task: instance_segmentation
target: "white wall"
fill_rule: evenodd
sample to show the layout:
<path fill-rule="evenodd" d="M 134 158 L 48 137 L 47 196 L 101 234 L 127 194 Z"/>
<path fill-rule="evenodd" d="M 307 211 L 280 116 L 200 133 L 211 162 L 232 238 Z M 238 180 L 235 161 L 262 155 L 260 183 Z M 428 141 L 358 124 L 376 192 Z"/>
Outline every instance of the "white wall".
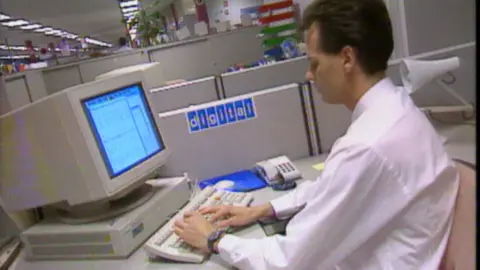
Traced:
<path fill-rule="evenodd" d="M 228 0 L 228 8 L 223 7 L 223 0 L 204 0 L 206 1 L 208 16 L 209 16 L 210 24 L 213 25 L 216 19 L 222 21 L 230 20 L 232 25 L 241 22 L 240 17 L 240 9 L 263 4 L 263 0 Z M 223 11 L 226 9 L 228 9 L 229 13 L 228 15 L 225 15 Z"/>

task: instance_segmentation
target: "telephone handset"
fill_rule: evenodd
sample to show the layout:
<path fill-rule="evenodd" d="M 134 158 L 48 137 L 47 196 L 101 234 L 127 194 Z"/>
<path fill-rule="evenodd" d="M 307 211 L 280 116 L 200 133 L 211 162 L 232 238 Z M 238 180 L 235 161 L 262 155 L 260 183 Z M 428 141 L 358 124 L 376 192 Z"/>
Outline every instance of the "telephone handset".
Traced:
<path fill-rule="evenodd" d="M 302 177 L 302 174 L 286 156 L 280 156 L 268 160 L 262 161 L 256 164 L 256 170 L 260 176 L 266 181 L 268 185 L 277 190 L 285 190 L 293 188 L 296 186 L 295 180 Z"/>

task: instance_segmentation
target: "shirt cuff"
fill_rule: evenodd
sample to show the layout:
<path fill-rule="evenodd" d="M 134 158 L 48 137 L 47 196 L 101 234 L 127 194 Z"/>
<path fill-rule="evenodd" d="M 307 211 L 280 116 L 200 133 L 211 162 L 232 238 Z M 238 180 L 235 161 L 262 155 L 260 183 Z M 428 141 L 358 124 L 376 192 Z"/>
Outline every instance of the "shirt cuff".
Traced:
<path fill-rule="evenodd" d="M 220 257 L 224 260 L 231 265 L 233 265 L 239 255 L 235 251 L 237 244 L 240 239 L 237 237 L 229 234 L 225 234 L 219 241 L 217 246 Z"/>
<path fill-rule="evenodd" d="M 299 207 L 292 206 L 292 202 L 290 198 L 287 197 L 289 196 L 283 196 L 278 198 L 271 201 L 270 203 L 272 206 L 274 214 L 275 217 L 280 220 L 287 219 L 294 215 L 296 213 L 302 208 L 303 208 L 303 205 Z"/>

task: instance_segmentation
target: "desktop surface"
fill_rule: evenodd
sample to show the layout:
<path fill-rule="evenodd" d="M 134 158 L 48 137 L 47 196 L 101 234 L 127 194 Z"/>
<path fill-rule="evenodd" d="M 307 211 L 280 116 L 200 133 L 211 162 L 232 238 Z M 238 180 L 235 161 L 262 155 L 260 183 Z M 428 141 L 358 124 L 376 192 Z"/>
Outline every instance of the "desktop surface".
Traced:
<path fill-rule="evenodd" d="M 160 259 L 155 261 L 150 261 L 147 256 L 143 248 L 138 248 L 128 259 L 114 260 L 52 261 L 43 261 L 33 262 L 25 261 L 25 255 L 23 250 L 12 266 L 10 270 L 28 270 L 32 269 L 41 270 L 59 269 L 70 270 L 82 270 L 86 269 L 99 270 L 119 270 L 144 269 L 148 270 L 161 269 L 173 270 L 180 269 L 204 270 L 234 269 L 221 259 L 219 255 L 212 255 L 210 259 L 201 264 L 191 264 L 168 262 Z M 475 154 L 469 150 L 475 149 L 475 140 L 472 140 L 474 134 L 474 127 L 462 126 L 453 126 L 446 129 L 437 128 L 441 134 L 446 135 L 449 140 L 446 148 L 448 153 L 453 156 L 457 156 L 464 160 L 475 160 Z M 324 161 L 328 155 L 321 155 L 316 157 L 310 157 L 292 162 L 303 173 L 303 179 L 314 180 L 322 174 L 312 166 Z M 255 191 L 253 205 L 259 205 L 270 201 L 290 191 L 274 191 L 269 187 Z M 236 232 L 234 234 L 241 237 L 250 238 L 258 238 L 266 236 L 262 229 L 257 223 L 247 228 Z"/>
<path fill-rule="evenodd" d="M 213 255 L 202 264 L 193 264 L 179 263 L 168 261 L 161 259 L 150 260 L 142 247 L 140 247 L 127 259 L 99 260 L 83 260 L 61 261 L 25 261 L 25 251 L 22 251 L 17 259 L 11 266 L 11 270 L 28 270 L 32 269 L 41 270 L 59 269 L 70 270 L 82 270 L 86 269 L 99 270 L 119 270 L 144 269 L 148 270 L 159 269 L 171 269 L 169 270 L 184 269 L 200 270 L 233 269 L 221 259 L 219 255 Z M 323 155 L 315 157 L 311 157 L 293 162 L 302 173 L 304 178 L 299 181 L 314 180 L 322 173 L 312 167 L 315 164 L 322 162 L 326 159 L 326 155 Z M 251 205 L 259 205 L 270 201 L 290 191 L 275 191 L 268 187 L 253 192 L 255 198 Z M 250 238 L 255 238 L 266 237 L 262 229 L 257 223 L 253 225 L 241 230 L 235 232 L 234 234 L 241 237 Z"/>

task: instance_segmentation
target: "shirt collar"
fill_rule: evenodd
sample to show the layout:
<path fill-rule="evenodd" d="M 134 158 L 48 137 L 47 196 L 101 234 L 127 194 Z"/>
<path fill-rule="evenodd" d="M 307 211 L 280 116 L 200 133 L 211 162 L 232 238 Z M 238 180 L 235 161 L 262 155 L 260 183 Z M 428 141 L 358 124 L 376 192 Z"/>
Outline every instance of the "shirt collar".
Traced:
<path fill-rule="evenodd" d="M 382 97 L 389 94 L 393 94 L 395 91 L 395 87 L 391 80 L 387 77 L 378 82 L 374 85 L 368 90 L 366 92 L 360 99 L 356 105 L 353 111 L 352 116 L 352 120 L 351 118 L 352 123 L 357 119 L 370 107 L 377 101 L 382 99 Z"/>

